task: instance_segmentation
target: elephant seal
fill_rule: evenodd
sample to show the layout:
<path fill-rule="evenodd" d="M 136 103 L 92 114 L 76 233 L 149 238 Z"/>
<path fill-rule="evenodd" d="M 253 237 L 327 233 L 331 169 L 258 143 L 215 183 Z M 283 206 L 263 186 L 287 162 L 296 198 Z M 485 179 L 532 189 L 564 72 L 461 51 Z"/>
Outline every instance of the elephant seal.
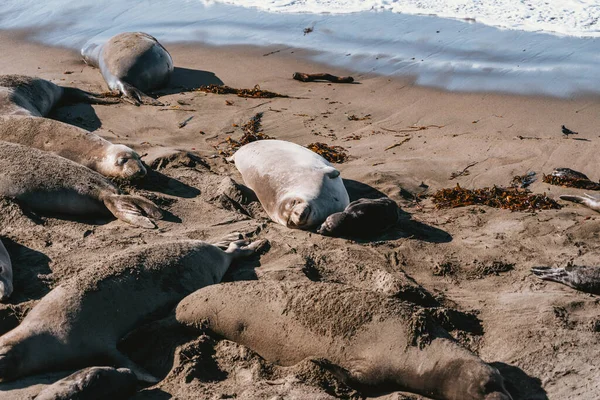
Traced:
<path fill-rule="evenodd" d="M 365 237 L 379 234 L 397 224 L 399 217 L 399 209 L 396 202 L 386 197 L 376 199 L 359 199 L 349 204 L 343 211 L 330 215 L 320 227 L 317 232 L 323 235 L 332 236 Z"/>
<path fill-rule="evenodd" d="M 151 219 L 162 219 L 161 211 L 150 201 L 139 196 L 123 195 L 115 185 L 99 174 L 81 165 L 57 155 L 17 144 L 0 141 L 0 196 L 17 199 L 33 209 L 43 212 L 61 213 L 75 215 L 87 215 L 97 213 L 106 213 L 106 208 L 117 218 L 136 226 L 153 229 L 155 226 Z"/>
<path fill-rule="evenodd" d="M 229 242 L 226 250 L 205 242 L 192 240 L 180 240 L 144 246 L 116 254 L 93 265 L 53 289 L 31 310 L 19 326 L 0 337 L 0 380 L 7 381 L 38 372 L 90 366 L 102 362 L 131 369 L 140 381 L 157 382 L 155 378 L 138 366 L 117 350 L 117 342 L 146 319 L 161 312 L 167 312 L 187 295 L 204 286 L 219 283 L 233 260 L 251 255 L 265 243 L 261 241 L 252 242 L 240 241 Z"/>
<path fill-rule="evenodd" d="M 590 208 L 595 211 L 600 212 L 600 199 L 594 197 L 584 193 L 584 196 L 570 195 L 563 195 L 559 196 L 560 199 L 573 202 L 582 204 Z"/>
<path fill-rule="evenodd" d="M 145 92 L 162 87 L 168 84 L 174 69 L 172 58 L 166 49 L 151 35 L 141 32 L 129 32 L 115 35 L 102 45 L 91 44 L 81 49 L 81 55 L 87 64 L 100 69 L 102 75 L 111 90 L 120 92 L 125 99 L 137 105 L 141 104 L 162 105 L 160 102 L 148 96 Z"/>
<path fill-rule="evenodd" d="M 242 176 L 245 184 L 254 191 L 266 212 L 272 220 L 289 228 L 300 229 L 310 229 L 319 225 L 331 214 L 342 211 L 349 203 L 349 197 L 338 170 L 321 156 L 299 145 L 289 142 L 277 140 L 262 140 L 243 145 L 229 160 L 234 162 Z"/>
<path fill-rule="evenodd" d="M 12 266 L 11 262 L 10 257 L 2 241 L 0 241 L 0 300 L 4 300 L 8 298 L 12 294 L 13 290 L 13 275 Z"/>
<path fill-rule="evenodd" d="M 512 398 L 506 390 L 500 373 L 454 341 L 447 332 L 438 326 L 414 304 L 372 292 L 353 288 L 345 285 L 319 282 L 265 281 L 227 283 L 199 290 L 180 302 L 175 310 L 175 319 L 184 326 L 201 330 L 206 328 L 224 338 L 245 345 L 269 361 L 286 366 L 295 364 L 309 357 L 327 360 L 340 369 L 334 371 L 350 385 L 374 394 L 402 390 L 421 394 L 435 399 L 456 400 L 508 400 Z"/>
<path fill-rule="evenodd" d="M 129 369 L 123 368 L 116 369 L 111 367 L 89 367 L 76 372 L 66 377 L 43 389 L 35 398 L 35 400 L 98 400 L 102 399 L 121 400 L 128 399 L 135 394 L 137 386 L 137 380 L 135 375 Z"/>
<path fill-rule="evenodd" d="M 83 91 L 79 89 L 59 86 L 49 81 L 39 78 L 20 75 L 0 75 L 0 115 L 24 115 L 41 117 L 48 115 L 51 110 L 61 101 L 66 102 L 82 102 L 96 104 L 112 104 L 118 102 L 118 99 L 110 98 L 104 98 L 99 95 Z"/>
<path fill-rule="evenodd" d="M 577 290 L 598 295 L 600 295 L 600 267 L 582 266 L 569 264 L 563 268 L 554 268 L 545 266 L 535 267 L 531 269 L 532 273 L 544 280 L 557 282 L 571 287 Z"/>
<path fill-rule="evenodd" d="M 94 133 L 86 131 L 80 128 L 54 120 L 36 117 L 18 116 L 0 116 L 0 140 L 19 144 L 54 153 L 96 171 L 104 176 L 125 179 L 133 179 L 142 177 L 146 174 L 146 170 L 138 154 L 129 147 L 118 144 L 113 144 Z"/>

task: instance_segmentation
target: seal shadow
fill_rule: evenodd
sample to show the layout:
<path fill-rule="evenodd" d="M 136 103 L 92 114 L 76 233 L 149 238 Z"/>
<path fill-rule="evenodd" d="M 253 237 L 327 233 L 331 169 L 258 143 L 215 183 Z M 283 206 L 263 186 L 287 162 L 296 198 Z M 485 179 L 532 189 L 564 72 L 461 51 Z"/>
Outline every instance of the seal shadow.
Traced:
<path fill-rule="evenodd" d="M 53 110 L 48 117 L 68 124 L 76 126 L 90 132 L 94 131 L 100 128 L 102 124 L 94 109 L 90 104 L 82 103 L 73 104 L 61 105 Z"/>
<path fill-rule="evenodd" d="M 546 392 L 543 388 L 540 379 L 530 376 L 521 369 L 517 367 L 501 362 L 491 362 L 490 365 L 498 369 L 503 377 L 505 378 L 505 385 L 514 400 L 549 400 Z"/>
<path fill-rule="evenodd" d="M 452 237 L 448 232 L 412 219 L 411 214 L 403 210 L 399 209 L 399 221 L 395 226 L 380 234 L 366 238 L 350 237 L 349 238 L 358 242 L 363 243 L 387 240 L 394 240 L 404 238 L 409 238 L 434 243 L 446 243 L 452 241 Z M 362 198 L 375 199 L 388 196 L 372 186 L 350 179 L 342 179 L 351 201 L 352 202 Z"/>
<path fill-rule="evenodd" d="M 175 67 L 169 83 L 167 87 L 155 91 L 152 93 L 160 96 L 180 93 L 199 88 L 201 86 L 213 84 L 222 85 L 225 83 L 212 72 L 185 68 Z"/>
<path fill-rule="evenodd" d="M 141 189 L 162 193 L 177 197 L 186 198 L 194 198 L 201 194 L 200 190 L 194 187 L 188 185 L 174 178 L 168 176 L 151 168 L 146 167 L 148 172 L 146 176 L 138 181 L 135 182 L 135 186 Z"/>
<path fill-rule="evenodd" d="M 50 282 L 45 281 L 39 277 L 53 273 L 49 267 L 51 259 L 43 253 L 37 251 L 6 238 L 1 239 L 10 255 L 13 272 L 13 284 L 14 288 L 12 296 L 4 303 L 15 305 L 27 301 L 40 299 L 51 290 L 50 286 Z"/>

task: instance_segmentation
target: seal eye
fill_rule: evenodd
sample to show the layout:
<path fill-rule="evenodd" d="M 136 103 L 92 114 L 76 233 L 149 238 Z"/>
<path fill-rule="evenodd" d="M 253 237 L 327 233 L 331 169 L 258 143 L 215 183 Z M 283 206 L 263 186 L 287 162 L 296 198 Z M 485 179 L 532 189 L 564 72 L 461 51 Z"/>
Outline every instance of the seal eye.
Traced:
<path fill-rule="evenodd" d="M 128 158 L 119 158 L 117 161 L 116 165 L 121 166 L 125 165 L 125 164 L 128 160 Z"/>

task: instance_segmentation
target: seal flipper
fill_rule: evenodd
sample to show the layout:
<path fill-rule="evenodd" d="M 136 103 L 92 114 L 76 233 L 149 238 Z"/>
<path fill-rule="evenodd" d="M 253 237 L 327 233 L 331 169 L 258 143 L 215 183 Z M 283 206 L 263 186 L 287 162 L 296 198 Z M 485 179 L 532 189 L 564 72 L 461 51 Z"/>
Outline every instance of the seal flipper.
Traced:
<path fill-rule="evenodd" d="M 569 201 L 585 205 L 593 210 L 600 212 L 600 200 L 589 195 L 585 194 L 584 196 L 564 195 L 558 196 L 563 200 Z"/>
<path fill-rule="evenodd" d="M 120 367 L 126 368 L 130 370 L 134 373 L 138 380 L 154 384 L 160 381 L 160 380 L 148 372 L 143 368 L 139 366 L 132 361 L 116 349 L 114 349 L 109 355 L 113 362 Z"/>
<path fill-rule="evenodd" d="M 123 99 L 137 106 L 142 104 L 146 105 L 161 106 L 165 105 L 163 103 L 147 95 L 140 90 L 133 86 L 125 82 L 119 81 L 119 88 L 123 95 Z"/>
<path fill-rule="evenodd" d="M 600 294 L 600 267 L 595 267 L 571 265 L 567 265 L 565 268 L 539 267 L 535 267 L 531 269 L 532 273 L 544 280 L 552 281 L 560 283 L 581 291 L 594 294 Z"/>
<path fill-rule="evenodd" d="M 331 166 L 327 166 L 323 168 L 324 173 L 331 179 L 338 178 L 336 177 L 340 176 L 340 172 L 335 168 Z"/>
<path fill-rule="evenodd" d="M 61 101 L 66 102 L 76 103 L 103 104 L 115 104 L 120 102 L 120 99 L 112 97 L 108 97 L 101 95 L 88 92 L 76 88 L 66 87 L 62 87 L 63 91 L 63 95 Z"/>
<path fill-rule="evenodd" d="M 135 226 L 151 229 L 157 227 L 150 219 L 162 219 L 162 213 L 156 205 L 147 199 L 138 196 L 124 195 L 110 195 L 102 198 L 103 203 L 113 215 L 119 219 L 129 223 Z"/>

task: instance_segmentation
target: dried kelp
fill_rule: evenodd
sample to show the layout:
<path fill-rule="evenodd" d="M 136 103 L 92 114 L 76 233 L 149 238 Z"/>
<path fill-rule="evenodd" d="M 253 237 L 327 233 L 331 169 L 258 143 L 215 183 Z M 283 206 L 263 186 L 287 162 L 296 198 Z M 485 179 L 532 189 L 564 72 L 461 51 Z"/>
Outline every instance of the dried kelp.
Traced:
<path fill-rule="evenodd" d="M 265 134 L 261 131 L 262 127 L 261 122 L 263 114 L 262 112 L 256 114 L 247 122 L 242 127 L 243 135 L 238 141 L 229 137 L 223 142 L 227 144 L 229 148 L 219 150 L 220 154 L 227 157 L 230 156 L 242 146 L 249 143 L 260 140 L 273 139 L 273 138 Z"/>
<path fill-rule="evenodd" d="M 273 98 L 278 97 L 285 98 L 289 98 L 289 96 L 280 94 L 273 92 L 261 89 L 259 85 L 255 85 L 252 89 L 238 89 L 230 87 L 225 85 L 220 85 L 213 84 L 206 86 L 202 86 L 195 90 L 201 92 L 217 94 L 235 94 L 239 97 L 252 98 Z"/>
<path fill-rule="evenodd" d="M 433 201 L 438 209 L 445 208 L 453 208 L 472 205 L 485 205 L 496 208 L 509 209 L 512 211 L 532 211 L 548 209 L 560 209 L 561 207 L 556 201 L 548 197 L 544 194 L 533 194 L 529 190 L 517 188 L 504 188 L 495 186 L 472 190 L 462 188 L 457 184 L 456 188 L 442 189 L 436 192 L 433 196 Z"/>
<path fill-rule="evenodd" d="M 543 175 L 543 182 L 559 186 L 570 187 L 591 190 L 600 190 L 600 183 L 591 181 L 586 175 L 580 172 L 572 170 L 568 168 L 557 168 L 549 175 Z"/>
<path fill-rule="evenodd" d="M 309 149 L 325 158 L 327 161 L 337 163 L 342 163 L 348 160 L 348 156 L 345 149 L 340 146 L 330 146 L 324 143 L 316 142 L 317 143 L 312 143 L 306 146 Z"/>
<path fill-rule="evenodd" d="M 371 119 L 371 114 L 367 114 L 362 117 L 359 117 L 353 114 L 348 116 L 347 115 L 348 120 L 353 121 L 361 121 Z"/>

